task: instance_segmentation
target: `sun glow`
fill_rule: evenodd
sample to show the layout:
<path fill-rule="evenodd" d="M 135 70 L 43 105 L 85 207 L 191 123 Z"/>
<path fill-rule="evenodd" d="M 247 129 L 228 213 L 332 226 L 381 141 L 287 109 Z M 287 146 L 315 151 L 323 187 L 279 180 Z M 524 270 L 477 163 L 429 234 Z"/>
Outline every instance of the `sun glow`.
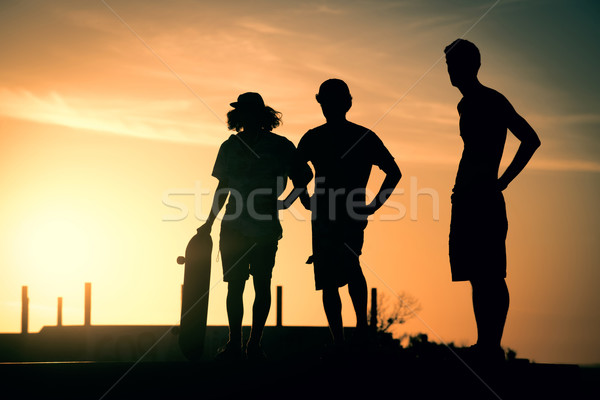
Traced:
<path fill-rule="evenodd" d="M 14 265 L 23 270 L 29 281 L 22 284 L 39 285 L 43 291 L 48 290 L 55 292 L 89 281 L 100 271 L 97 267 L 102 257 L 102 244 L 105 240 L 107 232 L 99 231 L 97 226 L 90 226 L 86 221 L 86 214 L 79 210 L 70 210 L 63 207 L 47 207 L 31 214 L 29 218 L 21 223 L 14 237 Z"/>

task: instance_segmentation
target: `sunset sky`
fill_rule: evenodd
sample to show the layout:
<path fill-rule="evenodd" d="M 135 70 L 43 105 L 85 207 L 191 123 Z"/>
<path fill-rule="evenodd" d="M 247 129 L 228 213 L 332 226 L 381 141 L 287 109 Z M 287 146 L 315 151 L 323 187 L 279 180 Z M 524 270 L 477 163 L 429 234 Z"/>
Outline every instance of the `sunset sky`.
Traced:
<path fill-rule="evenodd" d="M 0 208 L 0 332 L 19 332 L 21 285 L 29 286 L 31 332 L 56 323 L 56 297 L 64 297 L 63 324 L 83 324 L 84 282 L 92 282 L 92 324 L 178 324 L 183 268 L 174 262 L 205 217 L 218 181 L 210 176 L 218 147 L 229 136 L 225 122 L 229 104 L 241 93 L 254 90 L 283 115 L 283 125 L 274 131 L 297 144 L 304 132 L 325 122 L 314 96 L 323 80 L 335 77 L 347 81 L 355 102 L 347 118 L 376 131 L 395 157 L 404 175 L 389 206 L 379 211 L 367 229 L 362 262 L 369 287 L 375 287 L 391 301 L 403 291 L 419 299 L 422 309 L 399 332 L 426 332 L 432 340 L 470 346 L 476 338 L 468 283 L 451 283 L 447 252 L 451 190 L 462 148 L 456 106 L 462 95 L 450 85 L 443 56 L 443 48 L 461 35 L 477 44 L 482 53 L 481 82 L 503 93 L 537 131 L 543 144 L 528 167 L 505 192 L 509 219 L 507 280 L 512 303 L 502 344 L 537 362 L 600 363 L 600 212 L 600 80 L 598 76 L 600 6 L 594 1 L 515 0 L 485 1 L 221 1 L 4 1 L 0 6 L 0 188 L 3 198 Z M 319 292 L 315 292 L 312 268 L 304 263 L 311 253 L 309 214 L 298 204 L 282 214 L 284 237 L 280 242 L 272 286 L 283 285 L 284 325 L 326 325 Z M 225 290 L 215 245 L 208 324 L 226 324 Z M 343 289 L 344 323 L 349 327 L 355 323 L 349 296 Z M 513 156 L 518 141 L 510 136 L 503 165 Z M 247 286 L 245 323 L 249 323 L 253 292 Z M 383 176 L 376 168 L 368 187 L 375 191 Z M 213 241 L 218 244 L 219 223 L 213 228 Z M 267 324 L 276 322 L 272 311 Z"/>

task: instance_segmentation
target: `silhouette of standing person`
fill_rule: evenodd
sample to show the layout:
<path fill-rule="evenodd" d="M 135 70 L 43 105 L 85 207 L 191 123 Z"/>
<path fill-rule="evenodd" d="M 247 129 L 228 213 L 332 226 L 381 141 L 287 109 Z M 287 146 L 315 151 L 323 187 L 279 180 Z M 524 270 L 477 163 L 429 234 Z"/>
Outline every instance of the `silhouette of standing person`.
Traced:
<path fill-rule="evenodd" d="M 347 285 L 356 316 L 355 342 L 364 343 L 367 338 L 367 286 L 359 260 L 362 249 L 367 218 L 383 205 L 401 178 L 401 173 L 393 157 L 375 133 L 346 119 L 346 115 L 353 103 L 347 83 L 338 79 L 331 79 L 322 83 L 316 98 L 321 107 L 326 123 L 307 132 L 298 143 L 298 151 L 303 161 L 311 161 L 315 171 L 315 191 L 310 199 L 306 191 L 300 195 L 303 205 L 312 210 L 312 240 L 313 254 L 309 260 L 314 262 L 315 288 L 322 291 L 324 309 L 334 342 L 334 348 L 341 349 L 344 339 L 339 288 Z M 366 187 L 373 164 L 386 172 L 386 177 L 373 201 L 367 205 L 365 194 Z"/>
<path fill-rule="evenodd" d="M 270 285 L 279 239 L 283 236 L 277 210 L 284 208 L 278 198 L 284 192 L 288 176 L 298 186 L 303 188 L 312 178 L 312 172 L 307 164 L 300 162 L 294 143 L 270 131 L 281 124 L 280 113 L 265 104 L 260 94 L 251 92 L 240 95 L 227 115 L 229 129 L 238 133 L 230 136 L 220 147 L 212 174 L 219 182 L 208 219 L 198 230 L 210 231 L 217 215 L 229 197 L 224 217 L 221 224 L 220 247 L 223 270 L 223 280 L 228 283 L 226 305 L 229 323 L 229 339 L 226 345 L 220 349 L 217 357 L 223 359 L 239 359 L 244 356 L 242 343 L 243 295 L 246 281 L 252 274 L 255 294 L 252 312 L 252 330 L 246 346 L 246 354 L 249 359 L 261 359 L 265 357 L 261 347 L 262 332 L 271 306 L 271 292 Z"/>
<path fill-rule="evenodd" d="M 469 354 L 478 360 L 491 362 L 504 360 L 504 353 L 501 347 L 501 340 L 509 306 L 509 292 L 505 281 L 506 273 L 506 251 L 505 242 L 508 226 L 505 203 L 502 192 L 524 168 L 540 144 L 538 136 L 528 123 L 518 114 L 508 100 L 500 93 L 481 84 L 477 76 L 480 65 L 480 52 L 474 44 L 464 39 L 458 39 L 444 49 L 451 84 L 459 89 L 463 96 L 458 105 L 460 134 L 464 143 L 464 148 L 459 165 L 452 196 L 452 210 L 449 241 L 449 256 L 453 281 L 470 281 L 472 288 L 472 300 L 478 335 L 477 343 L 469 349 Z M 509 129 L 520 142 L 518 151 L 503 174 L 498 179 L 500 163 Z"/>

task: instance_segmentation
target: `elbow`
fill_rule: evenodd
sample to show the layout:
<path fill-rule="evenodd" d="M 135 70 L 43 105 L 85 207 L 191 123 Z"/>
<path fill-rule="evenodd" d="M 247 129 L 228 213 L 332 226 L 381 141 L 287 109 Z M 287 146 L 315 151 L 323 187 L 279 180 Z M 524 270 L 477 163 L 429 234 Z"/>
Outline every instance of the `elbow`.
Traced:
<path fill-rule="evenodd" d="M 311 169 L 307 167 L 307 168 L 297 173 L 292 174 L 290 177 L 295 188 L 305 188 L 308 184 L 313 178 L 313 174 Z"/>
<path fill-rule="evenodd" d="M 397 174 L 393 177 L 395 177 L 396 184 L 401 180 L 402 176 L 402 174 L 400 170 L 398 170 Z"/>
<path fill-rule="evenodd" d="M 388 174 L 389 179 L 392 180 L 393 180 L 395 186 L 398 182 L 399 182 L 402 177 L 402 174 L 400 170 L 397 165 L 396 165 L 394 169 L 391 170 Z"/>
<path fill-rule="evenodd" d="M 308 184 L 313 178 L 313 174 L 312 171 L 309 170 L 302 178 L 300 182 L 299 181 L 300 185 L 296 187 L 300 187 L 305 188 Z"/>
<path fill-rule="evenodd" d="M 527 147 L 529 148 L 532 153 L 536 151 L 541 145 L 541 141 L 540 140 L 537 136 L 529 142 Z"/>
<path fill-rule="evenodd" d="M 402 178 L 402 174 L 400 169 L 399 168 L 397 164 L 395 164 L 395 167 L 393 171 L 394 172 L 394 176 L 398 181 Z"/>

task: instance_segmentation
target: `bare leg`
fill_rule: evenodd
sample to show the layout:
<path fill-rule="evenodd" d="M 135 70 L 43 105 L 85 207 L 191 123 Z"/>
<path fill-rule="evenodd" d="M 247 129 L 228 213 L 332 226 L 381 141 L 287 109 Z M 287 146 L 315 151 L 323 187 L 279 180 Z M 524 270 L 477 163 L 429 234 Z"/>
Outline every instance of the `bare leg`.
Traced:
<path fill-rule="evenodd" d="M 368 326 L 367 319 L 367 314 L 368 292 L 366 281 L 364 276 L 361 271 L 360 275 L 358 275 L 348 284 L 349 294 L 351 298 L 356 316 L 356 325 L 357 329 L 366 330 Z"/>
<path fill-rule="evenodd" d="M 342 315 L 341 314 L 342 306 L 338 288 L 327 288 L 323 289 L 323 303 L 325 311 L 334 343 L 339 345 L 343 344 L 344 339 Z"/>
<path fill-rule="evenodd" d="M 473 292 L 473 306 L 477 326 L 478 336 L 477 344 L 482 347 L 491 349 L 501 347 L 501 341 L 506 320 L 509 304 L 509 294 L 505 279 L 493 280 L 487 280 L 471 281 Z"/>
<path fill-rule="evenodd" d="M 236 346 L 241 346 L 242 338 L 242 322 L 244 310 L 243 307 L 243 294 L 246 281 L 233 281 L 228 283 L 228 291 L 226 301 L 226 306 L 228 315 L 229 327 L 229 344 Z"/>
<path fill-rule="evenodd" d="M 259 346 L 261 340 L 264 327 L 270 310 L 271 302 L 271 289 L 270 287 L 271 279 L 257 279 L 253 278 L 255 293 L 255 297 L 253 307 L 252 328 L 248 344 L 248 346 Z"/>

